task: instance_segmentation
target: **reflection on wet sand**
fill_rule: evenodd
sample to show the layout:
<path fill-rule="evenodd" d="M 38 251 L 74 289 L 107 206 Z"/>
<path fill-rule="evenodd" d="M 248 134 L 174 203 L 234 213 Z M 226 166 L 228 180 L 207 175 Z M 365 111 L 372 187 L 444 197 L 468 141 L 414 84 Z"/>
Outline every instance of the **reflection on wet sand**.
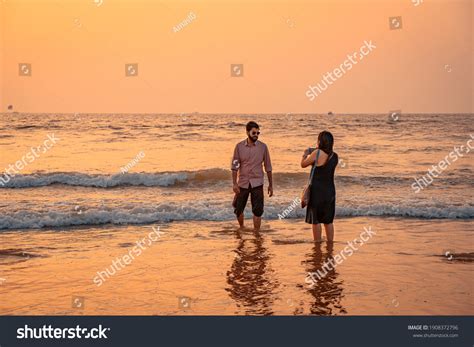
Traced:
<path fill-rule="evenodd" d="M 326 248 L 326 254 L 323 255 L 321 243 L 316 243 L 313 248 L 312 251 L 306 254 L 306 259 L 302 262 L 305 266 L 305 272 L 316 273 L 319 269 L 319 273 L 326 273 L 324 277 L 318 278 L 315 274 L 313 277 L 315 281 L 314 285 L 308 286 L 306 283 L 307 290 L 314 299 L 309 308 L 311 314 L 318 315 L 338 315 L 347 313 L 340 303 L 343 296 L 343 281 L 338 279 L 338 274 L 335 268 L 330 268 L 326 271 L 326 266 L 323 270 L 323 264 L 333 259 L 333 243 L 327 243 Z"/>
<path fill-rule="evenodd" d="M 274 301 L 272 294 L 273 290 L 278 286 L 278 282 L 273 278 L 273 271 L 269 266 L 269 261 L 271 257 L 266 247 L 264 247 L 262 235 L 258 232 L 250 232 L 239 230 L 235 232 L 238 244 L 235 250 L 235 257 L 230 269 L 227 273 L 227 282 L 230 286 L 227 290 L 230 296 L 236 303 L 237 307 L 241 308 L 243 312 L 236 312 L 236 314 L 257 315 L 269 315 L 273 314 L 272 305 Z"/>
<path fill-rule="evenodd" d="M 0 265 L 3 265 L 17 263 L 26 261 L 32 258 L 41 257 L 37 254 L 31 253 L 22 249 L 2 249 L 4 250 L 0 250 Z"/>

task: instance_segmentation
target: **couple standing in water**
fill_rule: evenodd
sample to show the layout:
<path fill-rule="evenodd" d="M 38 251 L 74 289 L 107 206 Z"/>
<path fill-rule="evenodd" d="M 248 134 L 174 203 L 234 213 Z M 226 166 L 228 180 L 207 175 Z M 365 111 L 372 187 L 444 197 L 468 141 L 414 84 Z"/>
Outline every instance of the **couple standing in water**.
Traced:
<path fill-rule="evenodd" d="M 234 212 L 241 228 L 244 226 L 244 211 L 250 194 L 253 217 L 254 230 L 259 230 L 264 209 L 264 177 L 263 166 L 267 174 L 269 185 L 267 189 L 270 198 L 273 194 L 273 186 L 272 167 L 268 147 L 262 142 L 258 140 L 260 133 L 258 123 L 251 121 L 246 126 L 247 138 L 236 145 L 232 161 L 233 190 L 235 194 L 233 202 Z M 310 177 L 311 182 L 310 197 L 306 213 L 306 222 L 312 225 L 312 229 L 314 241 L 318 242 L 322 241 L 322 231 L 321 224 L 324 224 L 327 241 L 334 241 L 334 229 L 333 222 L 335 214 L 335 199 L 336 195 L 334 181 L 334 174 L 338 161 L 338 155 L 333 150 L 334 139 L 331 133 L 327 131 L 323 131 L 319 134 L 316 148 L 309 148 L 304 151 L 301 161 L 302 169 L 312 165 Z"/>

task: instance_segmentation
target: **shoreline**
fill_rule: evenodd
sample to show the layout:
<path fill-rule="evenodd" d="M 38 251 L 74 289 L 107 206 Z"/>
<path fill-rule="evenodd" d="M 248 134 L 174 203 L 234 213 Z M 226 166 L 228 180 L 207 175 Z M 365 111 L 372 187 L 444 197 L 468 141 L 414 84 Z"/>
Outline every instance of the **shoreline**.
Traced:
<path fill-rule="evenodd" d="M 209 222 L 213 223 L 236 224 L 236 229 L 239 225 L 235 219 L 219 220 L 181 220 L 177 219 L 175 220 L 160 221 L 160 220 L 150 222 L 122 224 L 122 223 L 87 224 L 81 224 L 65 226 L 47 226 L 32 228 L 10 228 L 0 229 L 0 236 L 4 233 L 10 233 L 35 231 L 40 232 L 58 231 L 85 230 L 100 228 L 106 229 L 113 228 L 119 228 L 144 227 L 158 225 L 172 225 L 178 223 L 205 223 Z M 450 222 L 473 222 L 474 218 L 445 218 L 441 217 L 437 218 L 431 217 L 406 216 L 380 215 L 371 215 L 343 216 L 339 217 L 336 215 L 334 222 L 336 225 L 338 221 L 343 221 L 362 218 L 367 218 L 394 221 L 416 221 Z M 277 218 L 265 219 L 265 216 L 262 217 L 262 223 L 266 222 L 268 223 L 278 221 L 286 221 L 290 223 L 304 222 L 304 216 L 286 216 L 279 218 L 277 213 Z M 249 222 L 251 226 L 245 229 L 251 229 L 252 223 L 251 214 L 248 214 L 249 206 L 246 207 L 245 214 L 245 221 Z M 283 209 L 280 215 L 283 215 Z"/>

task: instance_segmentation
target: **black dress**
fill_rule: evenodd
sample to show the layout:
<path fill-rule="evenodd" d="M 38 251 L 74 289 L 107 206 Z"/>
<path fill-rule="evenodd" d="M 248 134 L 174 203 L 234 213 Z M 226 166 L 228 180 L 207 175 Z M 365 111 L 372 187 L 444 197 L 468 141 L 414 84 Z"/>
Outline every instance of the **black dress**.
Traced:
<path fill-rule="evenodd" d="M 335 206 L 336 194 L 334 182 L 334 174 L 338 161 L 338 156 L 334 151 L 332 157 L 322 166 L 316 167 L 313 175 L 309 202 L 306 213 L 306 223 L 313 224 L 320 224 L 318 223 L 328 224 L 332 223 L 335 215 Z"/>

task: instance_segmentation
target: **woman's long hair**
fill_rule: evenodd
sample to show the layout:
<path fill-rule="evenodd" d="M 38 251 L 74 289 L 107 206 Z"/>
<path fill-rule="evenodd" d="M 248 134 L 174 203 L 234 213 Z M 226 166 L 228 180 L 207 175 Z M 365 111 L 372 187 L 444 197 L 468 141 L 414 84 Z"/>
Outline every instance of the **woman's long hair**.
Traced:
<path fill-rule="evenodd" d="M 329 156 L 333 153 L 333 149 L 334 139 L 332 134 L 328 131 L 322 131 L 318 136 L 318 148 L 322 150 Z"/>

